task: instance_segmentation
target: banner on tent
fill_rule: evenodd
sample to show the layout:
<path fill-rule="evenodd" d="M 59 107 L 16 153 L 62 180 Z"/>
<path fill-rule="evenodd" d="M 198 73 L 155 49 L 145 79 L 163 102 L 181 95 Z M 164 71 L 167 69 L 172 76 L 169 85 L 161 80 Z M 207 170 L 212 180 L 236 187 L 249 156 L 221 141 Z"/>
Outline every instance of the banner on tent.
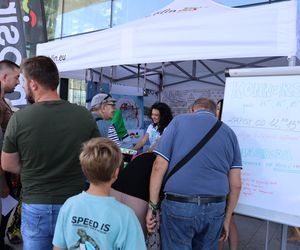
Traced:
<path fill-rule="evenodd" d="M 213 100 L 216 102 L 221 99 L 223 98 L 224 93 L 224 89 L 205 89 L 201 90 L 201 89 L 179 90 L 166 90 L 166 88 L 163 92 L 162 101 L 168 104 L 171 108 L 174 116 L 178 114 L 184 113 L 188 112 L 190 107 L 194 102 L 197 99 L 201 97 L 208 98 Z"/>

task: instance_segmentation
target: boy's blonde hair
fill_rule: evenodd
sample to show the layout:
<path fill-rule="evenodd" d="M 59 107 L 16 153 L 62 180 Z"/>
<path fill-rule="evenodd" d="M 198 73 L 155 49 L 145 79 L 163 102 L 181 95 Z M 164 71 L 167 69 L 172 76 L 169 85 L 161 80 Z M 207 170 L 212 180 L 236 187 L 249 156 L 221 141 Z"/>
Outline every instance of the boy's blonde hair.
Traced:
<path fill-rule="evenodd" d="M 90 182 L 95 184 L 103 182 L 109 182 L 111 179 L 114 171 L 121 166 L 123 158 L 120 150 L 116 143 L 109 139 L 105 138 L 94 138 L 90 140 L 83 144 L 82 151 L 80 155 L 80 161 L 83 173 Z"/>

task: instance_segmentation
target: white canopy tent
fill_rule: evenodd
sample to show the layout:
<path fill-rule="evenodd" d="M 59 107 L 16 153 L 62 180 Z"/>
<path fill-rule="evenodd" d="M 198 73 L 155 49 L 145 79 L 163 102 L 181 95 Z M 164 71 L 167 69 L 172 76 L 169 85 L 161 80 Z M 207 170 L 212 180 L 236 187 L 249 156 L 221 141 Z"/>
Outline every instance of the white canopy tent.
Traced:
<path fill-rule="evenodd" d="M 92 69 L 102 77 L 108 78 L 113 82 L 122 82 L 147 75 L 147 82 L 160 88 L 162 84 L 169 86 L 190 81 L 209 83 L 224 86 L 224 69 L 237 67 L 284 66 L 288 64 L 287 58 L 299 58 L 300 51 L 299 23 L 297 24 L 297 0 L 288 1 L 245 8 L 233 8 L 224 6 L 209 0 L 176 0 L 164 8 L 147 17 L 109 29 L 48 42 L 37 46 L 37 55 L 46 55 L 50 57 L 56 62 L 62 77 L 82 79 L 86 79 L 86 69 Z M 104 67 L 120 66 L 122 67 L 106 68 Z"/>

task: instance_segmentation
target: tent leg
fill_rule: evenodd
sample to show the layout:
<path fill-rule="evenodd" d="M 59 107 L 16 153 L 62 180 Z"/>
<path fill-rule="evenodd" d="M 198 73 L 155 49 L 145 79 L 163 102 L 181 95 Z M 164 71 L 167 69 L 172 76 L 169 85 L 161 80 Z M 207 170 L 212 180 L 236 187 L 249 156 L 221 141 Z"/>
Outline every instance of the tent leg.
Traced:
<path fill-rule="evenodd" d="M 288 227 L 287 225 L 283 225 L 282 223 L 282 227 L 281 242 L 281 248 L 279 249 L 284 250 L 286 250 L 287 242 L 287 231 Z"/>
<path fill-rule="evenodd" d="M 288 60 L 288 66 L 296 66 L 296 56 L 291 56 L 293 57 L 289 57 Z"/>
<path fill-rule="evenodd" d="M 283 225 L 282 223 L 281 243 L 281 250 L 286 250 L 287 241 L 287 237 L 288 227 L 287 225 Z M 293 56 L 289 58 L 288 59 L 288 66 L 292 66 L 291 67 L 296 65 L 296 58 L 297 57 Z"/>
<path fill-rule="evenodd" d="M 269 236 L 269 221 L 266 221 L 266 233 L 265 246 L 265 250 L 268 250 L 268 246 Z"/>
<path fill-rule="evenodd" d="M 159 102 L 163 101 L 162 100 L 162 93 L 164 85 L 165 69 L 165 64 L 166 63 L 162 62 L 161 69 L 161 73 L 159 75 L 159 96 L 158 94 Z"/>

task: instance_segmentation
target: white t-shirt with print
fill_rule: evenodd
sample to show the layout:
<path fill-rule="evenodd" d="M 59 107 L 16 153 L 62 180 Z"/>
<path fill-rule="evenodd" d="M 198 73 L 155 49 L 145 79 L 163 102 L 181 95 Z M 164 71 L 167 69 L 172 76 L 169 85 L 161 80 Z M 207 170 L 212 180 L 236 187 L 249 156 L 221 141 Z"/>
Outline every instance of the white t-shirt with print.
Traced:
<path fill-rule="evenodd" d="M 149 137 L 150 147 L 155 144 L 158 138 L 160 138 L 160 133 L 157 131 L 158 127 L 159 126 L 155 126 L 154 128 L 153 124 L 150 124 L 147 129 L 146 133 L 150 134 L 149 135 Z"/>

